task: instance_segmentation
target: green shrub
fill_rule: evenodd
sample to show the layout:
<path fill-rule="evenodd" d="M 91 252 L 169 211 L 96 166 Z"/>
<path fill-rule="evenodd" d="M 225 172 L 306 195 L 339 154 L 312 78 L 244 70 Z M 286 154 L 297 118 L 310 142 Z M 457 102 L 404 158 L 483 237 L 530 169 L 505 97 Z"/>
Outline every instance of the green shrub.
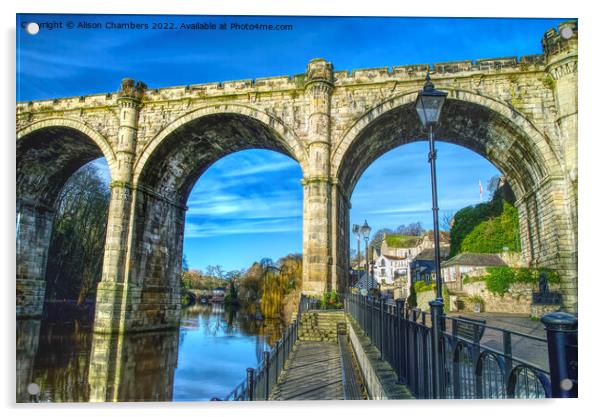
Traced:
<path fill-rule="evenodd" d="M 423 281 L 417 281 L 414 285 L 415 292 L 418 293 L 433 290 L 437 289 L 436 288 L 436 284 L 434 283 L 429 284 Z"/>
<path fill-rule="evenodd" d="M 515 270 L 515 280 L 516 282 L 525 283 L 530 283 L 532 284 L 538 281 L 538 277 L 535 277 L 535 275 L 534 270 L 527 268 L 519 268 Z"/>
<path fill-rule="evenodd" d="M 481 296 L 477 295 L 473 295 L 468 297 L 467 296 L 467 301 L 473 305 L 473 306 L 476 304 L 480 304 L 483 309 L 485 304 L 484 301 L 484 300 Z"/>
<path fill-rule="evenodd" d="M 541 267 L 536 269 L 537 273 L 537 277 L 535 281 L 535 282 L 539 282 L 539 274 L 542 273 L 546 274 L 547 279 L 548 283 L 555 284 L 560 284 L 561 281 L 560 276 L 557 272 L 548 268 L 545 268 Z"/>
<path fill-rule="evenodd" d="M 491 268 L 487 268 L 488 275 L 486 278 L 486 287 L 489 291 L 493 293 L 501 296 L 508 292 L 511 284 L 515 282 L 515 277 L 516 275 L 513 269 L 506 267 L 493 267 Z"/>
<path fill-rule="evenodd" d="M 332 291 L 323 293 L 321 303 L 321 309 L 340 309 L 344 307 L 339 296 L 336 291 Z"/>
<path fill-rule="evenodd" d="M 182 292 L 181 299 L 181 305 L 183 306 L 187 306 L 191 304 L 191 302 L 190 295 L 186 292 Z"/>
<path fill-rule="evenodd" d="M 485 277 L 487 276 L 481 275 L 477 276 L 472 276 L 474 277 L 467 276 L 463 277 L 462 282 L 464 284 L 469 284 L 475 282 L 483 281 L 487 278 Z"/>
<path fill-rule="evenodd" d="M 515 198 L 507 182 L 505 185 L 496 190 L 491 201 L 473 206 L 466 207 L 455 213 L 453 224 L 450 231 L 451 246 L 450 251 L 450 256 L 454 256 L 459 253 L 468 251 L 475 252 L 496 253 L 507 247 L 511 250 L 520 251 L 520 241 L 518 233 L 518 214 L 516 209 L 513 205 Z"/>
<path fill-rule="evenodd" d="M 407 299 L 407 305 L 410 307 L 408 308 L 413 308 L 417 306 L 417 293 L 415 287 L 416 282 L 415 284 L 410 286 L 410 293 L 408 298 Z"/>
<path fill-rule="evenodd" d="M 416 281 L 413 286 L 416 292 L 421 292 L 422 290 L 426 285 L 427 284 L 423 281 Z"/>
<path fill-rule="evenodd" d="M 503 202 L 503 208 L 502 212 L 499 216 L 483 220 L 464 238 L 460 245 L 460 252 L 498 253 L 507 248 L 511 251 L 519 251 L 520 247 L 519 243 L 518 210 L 507 202 Z"/>
<path fill-rule="evenodd" d="M 444 284 L 443 283 L 442 294 L 442 295 L 444 303 L 444 312 L 447 313 L 449 312 L 450 302 L 449 296 L 449 292 L 446 285 Z"/>
<path fill-rule="evenodd" d="M 493 293 L 502 296 L 507 293 L 511 285 L 515 283 L 521 283 L 530 284 L 535 286 L 539 284 L 539 277 L 541 273 L 545 273 L 547 278 L 548 283 L 556 284 L 560 283 L 560 277 L 557 272 L 546 268 L 520 268 L 498 267 L 491 267 L 486 269 L 488 274 L 484 277 L 486 284 L 486 288 Z M 467 283 L 467 279 L 462 282 Z"/>

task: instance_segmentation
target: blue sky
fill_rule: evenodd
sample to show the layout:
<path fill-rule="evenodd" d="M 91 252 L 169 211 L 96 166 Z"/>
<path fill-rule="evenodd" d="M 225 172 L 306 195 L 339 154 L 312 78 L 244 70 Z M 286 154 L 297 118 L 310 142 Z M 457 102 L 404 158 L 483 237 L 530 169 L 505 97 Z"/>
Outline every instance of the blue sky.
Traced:
<path fill-rule="evenodd" d="M 310 58 L 323 57 L 332 62 L 336 70 L 535 54 L 541 53 L 541 38 L 546 30 L 567 19 L 332 18 L 279 17 L 137 16 L 19 15 L 16 27 L 23 21 L 75 23 L 85 22 L 172 22 L 177 26 L 184 22 L 293 24 L 293 30 L 282 32 L 226 30 L 168 31 L 43 29 L 35 37 L 17 30 L 17 100 L 22 101 L 117 91 L 121 77 L 131 77 L 142 80 L 153 88 L 168 86 L 303 73 Z M 301 172 L 295 161 L 275 152 L 252 150 L 231 155 L 217 162 L 200 178 L 189 198 L 184 249 L 191 267 L 204 268 L 209 264 L 221 264 L 227 269 L 240 269 L 263 257 L 277 258 L 301 250 L 302 206 Z M 429 177 L 426 142 L 416 142 L 396 149 L 382 156 L 368 168 L 358 183 L 352 197 L 351 223 L 363 223 L 365 218 L 375 229 L 419 221 L 427 228 L 432 226 Z M 469 150 L 439 142 L 438 167 L 440 207 L 443 212 L 452 212 L 467 205 L 479 202 L 478 181 L 485 182 L 498 171 L 486 160 Z M 243 168 L 232 174 L 234 166 Z"/>

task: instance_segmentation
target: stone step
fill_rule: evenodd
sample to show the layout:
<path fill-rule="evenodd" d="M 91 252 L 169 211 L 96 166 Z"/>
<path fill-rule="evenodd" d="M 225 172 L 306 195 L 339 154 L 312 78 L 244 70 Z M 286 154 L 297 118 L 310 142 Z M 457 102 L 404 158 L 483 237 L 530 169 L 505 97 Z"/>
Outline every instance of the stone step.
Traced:
<path fill-rule="evenodd" d="M 336 342 L 338 339 L 338 335 L 342 324 L 346 328 L 346 321 L 344 313 L 339 311 L 337 312 L 312 311 L 303 313 L 300 319 L 299 340 L 305 341 L 330 342 Z"/>

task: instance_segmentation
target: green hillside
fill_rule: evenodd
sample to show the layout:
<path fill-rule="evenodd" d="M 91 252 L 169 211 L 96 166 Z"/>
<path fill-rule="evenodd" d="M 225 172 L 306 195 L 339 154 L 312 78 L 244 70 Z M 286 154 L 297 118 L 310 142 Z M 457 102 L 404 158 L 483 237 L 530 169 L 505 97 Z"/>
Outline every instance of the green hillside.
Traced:
<path fill-rule="evenodd" d="M 506 247 L 511 251 L 520 251 L 520 243 L 518 217 L 517 209 L 513 206 L 514 198 L 509 187 L 506 185 L 496 191 L 491 201 L 461 209 L 454 215 L 454 222 L 451 228 L 451 256 L 464 252 L 499 253 Z"/>
<path fill-rule="evenodd" d="M 420 237 L 416 236 L 398 235 L 387 235 L 385 239 L 387 245 L 391 248 L 407 248 L 416 246 L 419 243 Z"/>

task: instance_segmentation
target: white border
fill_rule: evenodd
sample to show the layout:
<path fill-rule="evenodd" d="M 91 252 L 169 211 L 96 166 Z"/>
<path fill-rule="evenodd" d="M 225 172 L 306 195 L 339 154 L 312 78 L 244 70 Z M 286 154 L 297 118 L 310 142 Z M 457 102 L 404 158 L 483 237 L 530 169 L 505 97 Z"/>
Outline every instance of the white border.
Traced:
<path fill-rule="evenodd" d="M 599 241 L 596 231 L 601 231 L 598 200 L 602 188 L 595 168 L 599 163 L 601 134 L 594 127 L 594 120 L 600 119 L 601 106 L 594 102 L 594 93 L 602 90 L 597 84 L 596 72 L 599 68 L 600 18 L 592 2 L 580 4 L 574 1 L 548 1 L 539 3 L 516 0 L 489 3 L 493 7 L 485 9 L 483 1 L 448 1 L 410 2 L 379 0 L 309 0 L 284 2 L 280 0 L 237 0 L 194 4 L 189 0 L 173 0 L 152 3 L 148 0 L 107 0 L 102 2 L 23 0 L 12 6 L 3 6 L 1 17 L 3 24 L 3 100 L 2 123 L 4 135 L 2 139 L 2 177 L 4 182 L 1 219 L 3 223 L 2 255 L 3 275 L 2 325 L 6 332 L 2 345 L 3 373 L 0 384 L 1 404 L 9 414 L 55 416 L 80 415 L 130 415 L 134 413 L 155 416 L 207 413 L 211 415 L 312 416 L 326 414 L 335 415 L 402 414 L 434 412 L 441 416 L 466 412 L 472 415 L 503 415 L 526 412 L 542 415 L 574 415 L 596 404 L 592 400 L 599 396 L 597 389 L 599 360 L 594 360 L 594 348 L 600 340 L 600 330 L 593 322 L 598 304 L 594 297 L 600 293 Z M 175 404 L 170 403 L 106 404 L 92 405 L 86 404 L 53 405 L 41 407 L 14 405 L 15 340 L 14 331 L 14 196 L 15 185 L 14 132 L 15 86 L 15 17 L 16 13 L 80 13 L 286 15 L 432 16 L 517 17 L 579 17 L 580 55 L 579 71 L 580 101 L 579 129 L 580 201 L 579 219 L 580 229 L 580 289 L 579 293 L 581 338 L 580 351 L 580 399 L 573 401 L 446 401 L 437 403 L 432 401 L 398 402 L 289 402 L 281 404 L 233 404 L 199 403 Z"/>

